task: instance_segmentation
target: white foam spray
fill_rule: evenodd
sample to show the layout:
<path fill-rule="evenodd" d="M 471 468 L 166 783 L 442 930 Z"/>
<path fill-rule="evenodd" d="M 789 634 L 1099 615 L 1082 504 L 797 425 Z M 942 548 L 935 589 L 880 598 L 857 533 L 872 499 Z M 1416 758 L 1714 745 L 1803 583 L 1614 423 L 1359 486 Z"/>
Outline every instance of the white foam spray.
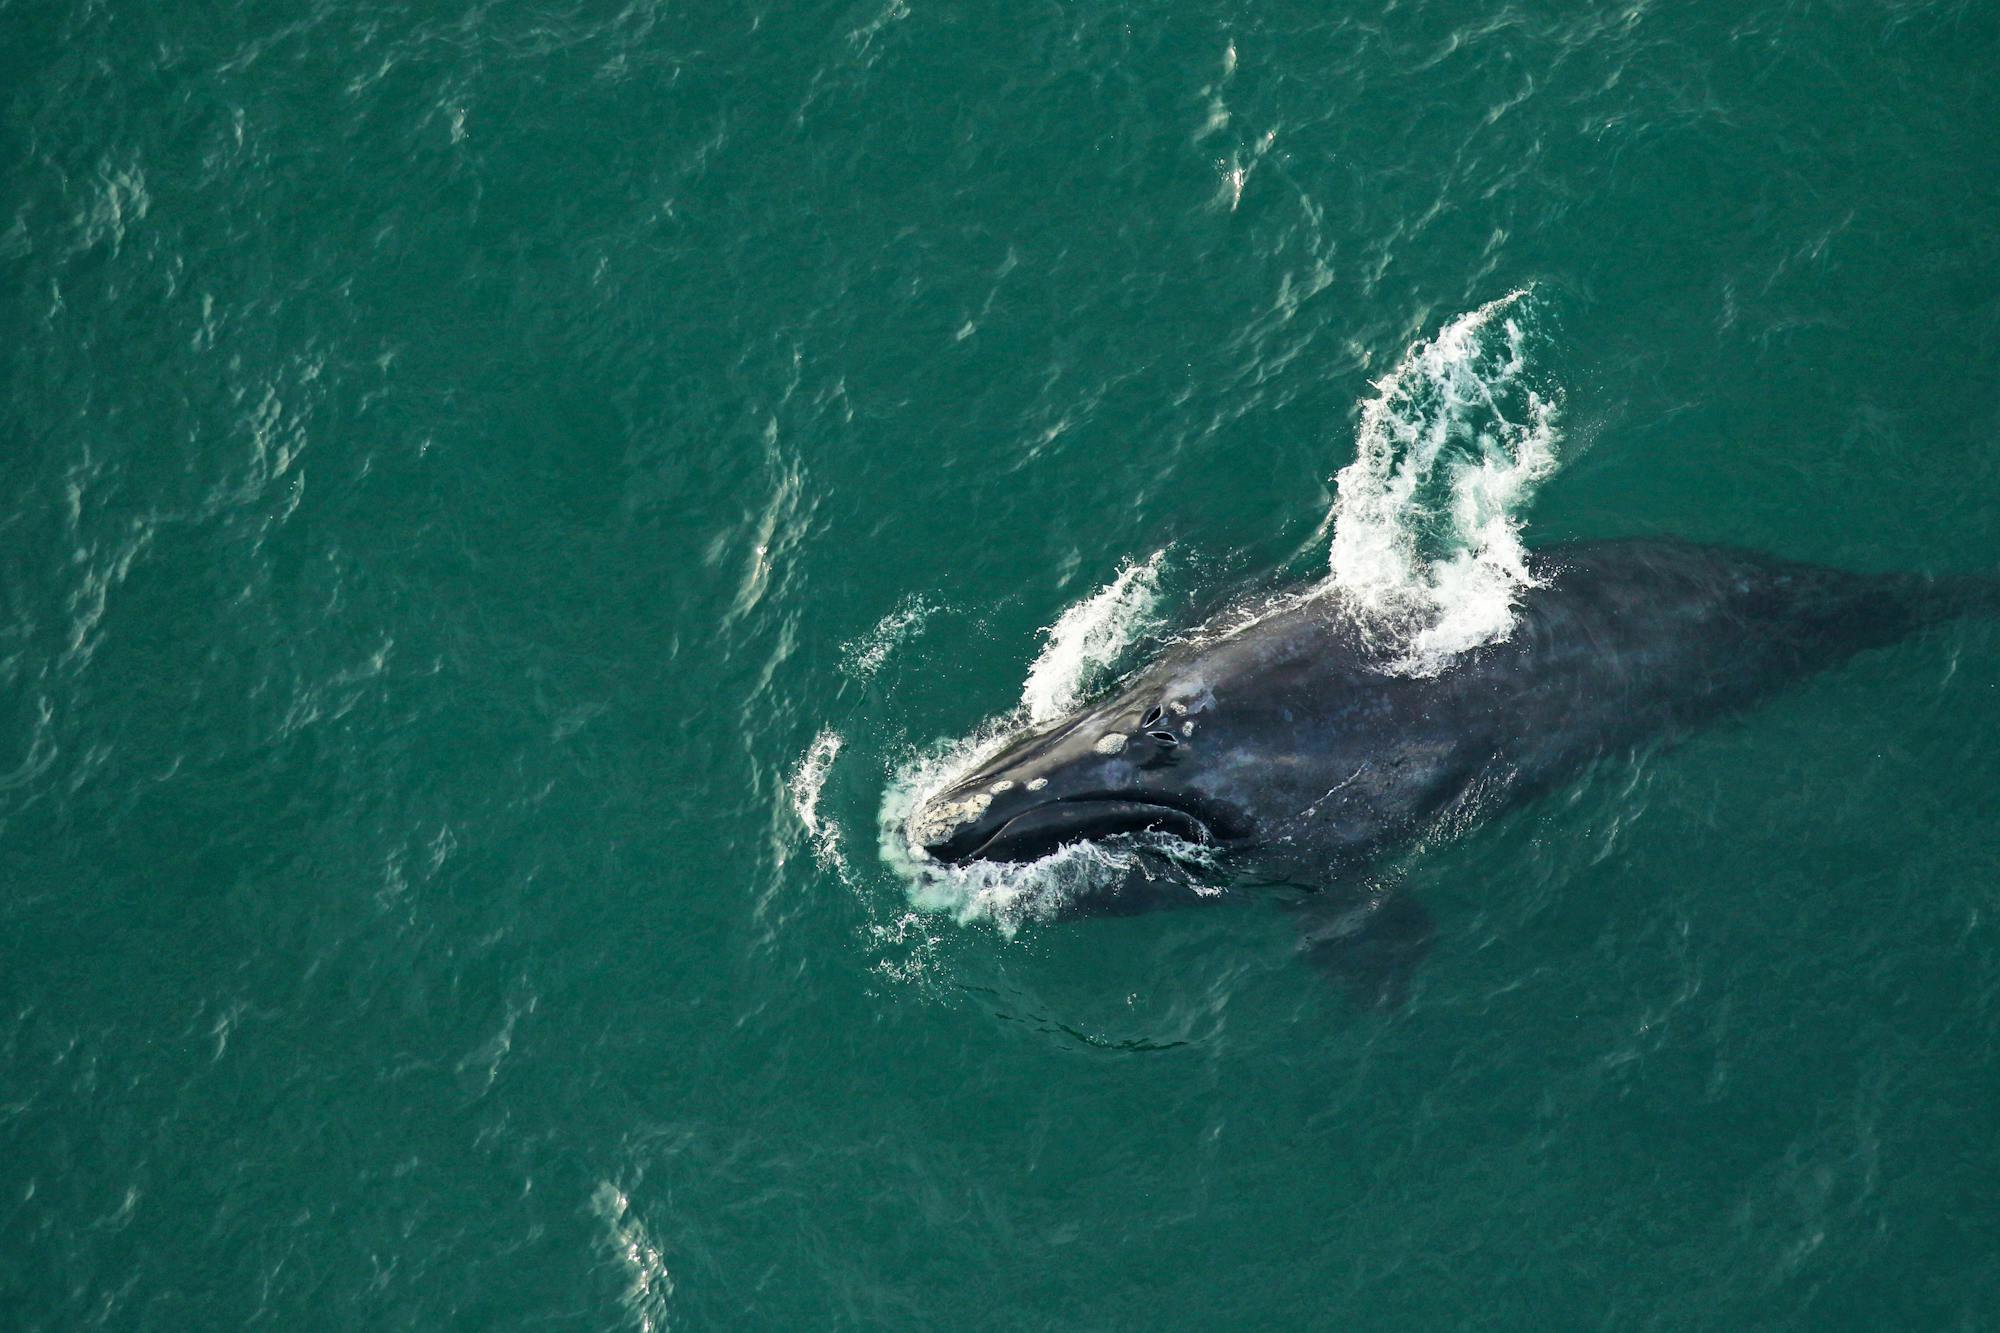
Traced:
<path fill-rule="evenodd" d="M 840 844 L 841 831 L 837 823 L 818 814 L 818 802 L 828 772 L 842 746 L 842 737 L 829 728 L 820 732 L 796 767 L 787 784 L 794 811 L 812 841 L 818 861 L 823 865 L 842 870 L 845 864 Z"/>
<path fill-rule="evenodd" d="M 1100 684 L 1120 655 L 1142 634 L 1160 627 L 1156 611 L 1159 594 L 1158 583 L 1165 554 L 1164 548 L 1143 562 L 1127 562 L 1109 584 L 1067 609 L 1044 633 L 1044 643 L 1028 673 L 1022 693 L 1022 711 L 1029 724 L 1042 724 L 1064 715 Z"/>
<path fill-rule="evenodd" d="M 1512 629 L 1515 601 L 1533 582 L 1519 538 L 1520 514 L 1536 485 L 1555 468 L 1557 398 L 1536 385 L 1528 367 L 1527 292 L 1518 290 L 1448 322 L 1434 338 L 1414 343 L 1361 407 L 1356 459 L 1336 478 L 1328 590 L 1337 593 L 1392 653 L 1392 671 L 1433 675 L 1466 649 L 1502 638 Z"/>
<path fill-rule="evenodd" d="M 909 597 L 881 619 L 869 634 L 843 645 L 843 668 L 853 679 L 865 681 L 872 678 L 896 648 L 920 631 L 933 608 L 922 597 Z"/>

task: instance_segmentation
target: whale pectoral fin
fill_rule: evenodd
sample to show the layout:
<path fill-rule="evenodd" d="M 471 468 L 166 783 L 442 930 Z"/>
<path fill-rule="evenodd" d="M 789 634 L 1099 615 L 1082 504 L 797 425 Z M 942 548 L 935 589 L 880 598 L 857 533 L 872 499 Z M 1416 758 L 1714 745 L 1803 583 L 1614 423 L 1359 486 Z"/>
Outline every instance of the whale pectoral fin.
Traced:
<path fill-rule="evenodd" d="M 1354 1003 L 1364 1008 L 1392 1011 L 1400 1010 L 1410 998 L 1415 970 L 1429 950 L 1436 929 L 1430 915 L 1411 894 L 1391 891 L 1360 900 L 1329 902 L 1310 900 L 1299 906 L 1300 949 L 1310 963 L 1334 979 Z"/>

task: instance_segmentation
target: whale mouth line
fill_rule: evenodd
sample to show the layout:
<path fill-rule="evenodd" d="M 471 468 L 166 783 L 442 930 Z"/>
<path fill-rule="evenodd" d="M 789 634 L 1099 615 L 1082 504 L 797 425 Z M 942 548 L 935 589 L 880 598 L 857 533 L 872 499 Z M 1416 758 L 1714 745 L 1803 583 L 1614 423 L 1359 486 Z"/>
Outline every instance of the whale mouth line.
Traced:
<path fill-rule="evenodd" d="M 1199 845 L 1214 841 L 1207 824 L 1189 811 L 1156 801 L 1112 796 L 1061 797 L 1014 814 L 975 847 L 949 859 L 960 864 L 977 860 L 1017 862 L 1036 860 L 1072 843 L 1146 832 L 1163 832 Z"/>

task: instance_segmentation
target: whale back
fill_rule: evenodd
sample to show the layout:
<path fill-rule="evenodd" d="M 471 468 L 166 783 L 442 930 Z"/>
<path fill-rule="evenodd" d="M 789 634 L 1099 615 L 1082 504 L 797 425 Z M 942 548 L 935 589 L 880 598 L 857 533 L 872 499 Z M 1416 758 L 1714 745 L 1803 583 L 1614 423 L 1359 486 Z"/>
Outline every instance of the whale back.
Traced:
<path fill-rule="evenodd" d="M 1498 729 L 1498 753 L 1530 787 L 1547 784 L 1606 751 L 1679 734 L 1754 705 L 1773 692 L 1868 649 L 1886 646 L 1967 605 L 1962 593 L 1918 576 L 1860 574 L 1747 552 L 1674 541 L 1591 542 L 1548 549 L 1536 557 L 1542 583 L 1525 597 L 1513 637 L 1482 652 L 1442 681 L 1461 708 L 1484 706 L 1514 720 Z"/>
<path fill-rule="evenodd" d="M 1213 798 L 1247 814 L 1237 859 L 1260 875 L 1308 882 L 1352 868 L 1448 812 L 1468 817 L 1557 786 L 1605 755 L 1684 735 L 1862 651 L 1895 642 L 1934 620 L 1996 605 L 1991 582 L 1856 573 L 1673 540 L 1616 540 L 1541 548 L 1532 557 L 1536 582 L 1523 597 L 1509 637 L 1463 654 L 1434 676 L 1397 674 L 1393 654 L 1364 631 L 1335 598 L 1305 600 L 1201 650 L 1170 655 L 1131 682 L 1142 693 L 1174 677 L 1212 692 L 1217 704 L 1199 740 L 1232 756 L 1193 775 Z"/>

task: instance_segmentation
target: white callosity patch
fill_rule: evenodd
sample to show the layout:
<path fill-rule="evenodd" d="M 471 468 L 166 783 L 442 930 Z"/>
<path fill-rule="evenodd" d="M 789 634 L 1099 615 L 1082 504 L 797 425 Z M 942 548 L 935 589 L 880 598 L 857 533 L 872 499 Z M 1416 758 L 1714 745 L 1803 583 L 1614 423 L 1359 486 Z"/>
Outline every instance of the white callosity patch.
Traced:
<path fill-rule="evenodd" d="M 1098 738 L 1093 747 L 1096 752 L 1107 755 L 1114 755 L 1124 751 L 1130 740 L 1124 733 L 1110 732 Z"/>
<path fill-rule="evenodd" d="M 1520 510 L 1555 465 L 1556 398 L 1534 387 L 1527 369 L 1527 293 L 1517 291 L 1452 320 L 1433 339 L 1413 344 L 1362 407 L 1355 461 L 1338 475 L 1328 589 L 1342 597 L 1362 622 L 1397 652 L 1392 669 L 1409 674 L 1435 674 L 1459 651 L 1507 636 L 1518 594 L 1534 584 L 1518 536 Z"/>
<path fill-rule="evenodd" d="M 954 801 L 930 801 L 920 807 L 910 821 L 910 836 L 915 847 L 920 848 L 942 841 L 955 829 L 981 816 L 991 805 L 992 795 L 981 791 Z"/>

